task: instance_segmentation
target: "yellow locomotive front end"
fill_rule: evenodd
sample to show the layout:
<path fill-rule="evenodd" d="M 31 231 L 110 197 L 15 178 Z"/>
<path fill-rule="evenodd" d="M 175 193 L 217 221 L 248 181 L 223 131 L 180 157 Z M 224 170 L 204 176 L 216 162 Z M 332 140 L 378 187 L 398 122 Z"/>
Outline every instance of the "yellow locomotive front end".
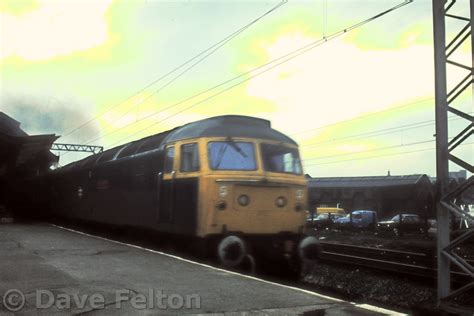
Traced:
<path fill-rule="evenodd" d="M 301 257 L 302 249 L 315 242 L 303 237 L 307 206 L 307 189 L 300 158 L 297 143 L 287 136 L 271 128 L 270 121 L 250 117 L 229 115 L 207 119 L 188 124 L 172 131 L 164 140 L 164 166 L 159 186 L 163 188 L 160 193 L 159 221 L 163 223 L 160 229 L 168 228 L 175 233 L 191 235 L 195 237 L 198 244 L 204 243 L 204 249 L 215 254 L 225 266 L 239 266 L 245 258 L 252 261 L 255 256 L 289 259 Z"/>
<path fill-rule="evenodd" d="M 265 253 L 282 255 L 288 257 L 295 255 L 297 246 L 303 234 L 306 212 L 307 189 L 297 146 L 292 144 L 260 139 L 245 138 L 215 137 L 200 140 L 203 164 L 199 194 L 200 198 L 198 228 L 198 236 L 215 240 L 219 258 L 227 265 L 236 265 L 246 253 L 261 254 Z M 233 246 L 235 253 L 228 253 Z"/>
<path fill-rule="evenodd" d="M 296 146 L 252 139 L 218 139 L 207 139 L 207 148 L 206 166 L 208 170 L 204 174 L 201 185 L 201 195 L 208 197 L 202 200 L 204 212 L 199 234 L 203 236 L 213 234 L 219 234 L 232 232 L 244 234 L 255 234 L 302 233 L 305 219 L 306 201 L 306 183 L 302 172 L 300 160 Z"/>

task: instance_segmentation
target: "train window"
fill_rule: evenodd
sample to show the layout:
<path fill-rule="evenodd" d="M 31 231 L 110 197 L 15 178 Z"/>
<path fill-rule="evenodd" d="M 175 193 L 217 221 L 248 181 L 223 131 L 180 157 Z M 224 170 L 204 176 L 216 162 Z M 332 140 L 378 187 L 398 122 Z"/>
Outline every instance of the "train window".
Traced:
<path fill-rule="evenodd" d="M 213 142 L 208 143 L 209 164 L 211 169 L 216 170 L 256 170 L 256 164 L 254 144 L 246 142 L 237 142 L 230 140 L 229 141 Z"/>
<path fill-rule="evenodd" d="M 103 153 L 101 157 L 97 160 L 98 164 L 100 162 L 104 162 L 112 160 L 115 155 L 122 147 L 115 147 L 117 148 L 113 148 L 104 152 Z"/>
<path fill-rule="evenodd" d="M 164 173 L 170 173 L 174 170 L 173 166 L 175 153 L 174 147 L 169 147 L 165 149 L 167 150 L 166 151 L 164 165 Z"/>
<path fill-rule="evenodd" d="M 298 151 L 296 148 L 292 148 L 280 145 L 263 144 L 261 145 L 262 157 L 265 171 L 275 172 L 282 173 L 286 173 L 301 174 L 302 172 L 301 163 Z"/>
<path fill-rule="evenodd" d="M 137 148 L 140 143 L 141 142 L 136 142 L 130 144 L 125 148 L 118 154 L 117 159 L 119 159 L 125 157 L 130 156 L 134 154 Z"/>
<path fill-rule="evenodd" d="M 167 134 L 163 133 L 159 133 L 161 134 L 155 135 L 153 136 L 143 142 L 140 147 L 137 151 L 136 153 L 141 153 L 153 150 L 159 148 L 162 142 L 162 141 Z"/>
<path fill-rule="evenodd" d="M 181 156 L 180 171 L 183 172 L 188 172 L 199 171 L 200 167 L 199 160 L 198 148 L 197 143 L 193 143 L 189 144 L 183 144 L 181 147 L 181 151 L 180 158 Z"/>

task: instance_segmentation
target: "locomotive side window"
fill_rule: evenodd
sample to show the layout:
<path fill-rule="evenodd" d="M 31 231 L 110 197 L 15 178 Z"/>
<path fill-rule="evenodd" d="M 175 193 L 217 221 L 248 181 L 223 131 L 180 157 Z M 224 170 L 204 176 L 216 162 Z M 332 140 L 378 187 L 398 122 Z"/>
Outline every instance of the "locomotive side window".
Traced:
<path fill-rule="evenodd" d="M 174 170 L 173 166 L 175 153 L 174 147 L 170 147 L 166 148 L 166 149 L 164 165 L 164 173 L 170 173 Z"/>
<path fill-rule="evenodd" d="M 193 143 L 189 144 L 183 144 L 181 147 L 181 154 L 180 171 L 183 172 L 190 172 L 199 171 L 200 167 L 199 160 L 198 148 L 197 143 Z"/>
<path fill-rule="evenodd" d="M 275 172 L 282 173 L 286 173 L 301 174 L 302 172 L 301 164 L 299 156 L 297 149 L 279 145 L 266 144 L 262 144 L 261 147 L 262 155 L 264 166 L 265 171 Z"/>
<path fill-rule="evenodd" d="M 211 169 L 216 170 L 256 170 L 257 168 L 256 164 L 254 144 L 247 142 L 236 142 L 232 140 L 227 141 L 209 142 L 208 146 L 209 164 Z"/>

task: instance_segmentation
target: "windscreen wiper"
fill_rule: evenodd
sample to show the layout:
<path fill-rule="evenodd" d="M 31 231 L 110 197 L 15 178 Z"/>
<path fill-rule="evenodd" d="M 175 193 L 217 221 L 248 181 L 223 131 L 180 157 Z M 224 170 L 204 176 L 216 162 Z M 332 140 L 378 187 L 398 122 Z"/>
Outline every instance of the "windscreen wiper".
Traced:
<path fill-rule="evenodd" d="M 225 145 L 226 146 L 222 146 L 219 150 L 215 164 L 214 169 L 218 169 L 222 161 L 224 154 L 228 147 Z"/>
<path fill-rule="evenodd" d="M 246 153 L 242 151 L 242 150 L 233 139 L 229 137 L 226 139 L 226 143 L 230 144 L 242 157 L 246 158 L 248 157 Z"/>

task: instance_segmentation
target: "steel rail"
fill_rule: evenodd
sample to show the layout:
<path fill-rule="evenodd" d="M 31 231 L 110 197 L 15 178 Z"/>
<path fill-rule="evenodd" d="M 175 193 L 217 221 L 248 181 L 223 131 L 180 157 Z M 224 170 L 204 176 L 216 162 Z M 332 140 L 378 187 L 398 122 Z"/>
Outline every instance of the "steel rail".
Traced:
<path fill-rule="evenodd" d="M 426 278 L 436 278 L 437 274 L 436 263 L 436 257 L 434 253 L 424 252 L 417 253 L 409 251 L 388 249 L 328 242 L 321 242 L 317 258 L 321 260 L 348 264 L 348 263 L 366 267 L 374 268 L 378 270 L 397 272 L 396 273 L 413 275 Z M 454 282 L 460 283 L 465 283 L 467 274 L 459 270 L 450 271 Z M 474 260 L 465 260 L 469 262 L 474 262 Z"/>

